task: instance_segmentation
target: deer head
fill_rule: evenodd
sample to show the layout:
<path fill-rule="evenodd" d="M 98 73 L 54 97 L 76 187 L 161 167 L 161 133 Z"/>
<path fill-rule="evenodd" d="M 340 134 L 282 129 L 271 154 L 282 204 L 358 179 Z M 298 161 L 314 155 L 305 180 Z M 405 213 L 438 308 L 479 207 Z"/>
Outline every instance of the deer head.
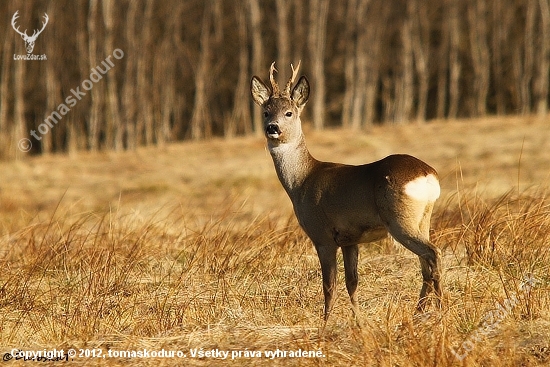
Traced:
<path fill-rule="evenodd" d="M 298 137 L 301 133 L 301 129 L 300 114 L 308 99 L 309 95 L 309 83 L 305 76 L 301 77 L 293 88 L 292 87 L 299 70 L 300 64 L 295 68 L 291 65 L 292 71 L 292 75 L 282 92 L 274 77 L 275 67 L 275 63 L 271 64 L 269 77 L 271 85 L 271 90 L 259 77 L 253 76 L 251 83 L 251 91 L 253 99 L 263 110 L 265 134 L 270 144 L 275 144 L 288 142 Z"/>
<path fill-rule="evenodd" d="M 19 31 L 19 27 L 16 27 L 16 20 L 19 16 L 18 15 L 18 11 L 16 11 L 12 18 L 12 22 L 11 23 L 14 30 L 19 34 L 20 34 L 24 41 L 27 53 L 32 53 L 34 48 L 35 42 L 39 34 L 43 31 L 47 24 L 49 19 L 46 12 L 44 16 L 45 20 L 43 23 L 42 29 L 38 30 L 34 30 L 32 36 L 28 36 L 26 32 L 27 30 L 23 32 Z"/>

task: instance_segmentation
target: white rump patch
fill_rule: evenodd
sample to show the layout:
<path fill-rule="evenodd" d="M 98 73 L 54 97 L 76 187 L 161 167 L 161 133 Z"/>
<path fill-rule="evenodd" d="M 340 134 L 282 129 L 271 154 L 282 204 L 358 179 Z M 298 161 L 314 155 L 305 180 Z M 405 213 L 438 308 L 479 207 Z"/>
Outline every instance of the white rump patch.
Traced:
<path fill-rule="evenodd" d="M 407 183 L 404 187 L 404 191 L 406 195 L 416 200 L 423 201 L 427 201 L 434 202 L 440 195 L 440 188 L 438 180 L 434 175 L 430 174 L 428 175 L 419 177 Z"/>

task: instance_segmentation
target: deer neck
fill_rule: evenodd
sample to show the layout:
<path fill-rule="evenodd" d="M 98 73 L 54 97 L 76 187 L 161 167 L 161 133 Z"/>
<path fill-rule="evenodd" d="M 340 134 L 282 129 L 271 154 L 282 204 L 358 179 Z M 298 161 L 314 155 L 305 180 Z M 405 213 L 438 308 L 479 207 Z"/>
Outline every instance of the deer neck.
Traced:
<path fill-rule="evenodd" d="M 289 142 L 274 144 L 268 142 L 268 147 L 272 157 L 278 177 L 281 183 L 290 197 L 292 198 L 294 193 L 301 187 L 305 180 L 311 172 L 317 161 L 312 157 L 307 148 L 303 134 L 300 132 L 299 137 Z"/>

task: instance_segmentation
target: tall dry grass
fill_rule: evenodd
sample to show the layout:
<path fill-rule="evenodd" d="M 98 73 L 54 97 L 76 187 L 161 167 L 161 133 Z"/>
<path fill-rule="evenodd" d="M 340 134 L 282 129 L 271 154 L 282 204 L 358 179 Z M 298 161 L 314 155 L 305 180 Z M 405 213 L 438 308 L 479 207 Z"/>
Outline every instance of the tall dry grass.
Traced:
<path fill-rule="evenodd" d="M 435 213 L 433 239 L 443 250 L 445 270 L 445 301 L 442 311 L 432 310 L 424 315 L 414 315 L 413 310 L 419 287 L 420 277 L 415 257 L 410 253 L 388 251 L 381 245 L 362 251 L 360 270 L 360 328 L 355 322 L 340 278 L 340 295 L 335 310 L 326 326 L 321 321 L 322 302 L 320 272 L 315 253 L 292 217 L 264 216 L 247 223 L 238 218 L 239 208 L 235 206 L 220 209 L 209 223 L 198 226 L 176 208 L 170 213 L 146 218 L 114 212 L 66 216 L 61 205 L 48 221 L 30 225 L 1 239 L 3 273 L 0 277 L 1 332 L 0 344 L 5 348 L 74 348 L 187 350 L 194 348 L 233 350 L 321 350 L 327 357 L 318 359 L 280 359 L 277 363 L 295 365 L 372 365 L 413 366 L 490 365 L 495 366 L 542 365 L 550 362 L 550 294 L 548 290 L 550 267 L 550 201 L 545 190 L 520 193 L 510 192 L 491 202 L 467 191 L 452 197 Z M 479 335 L 481 324 L 495 308 L 515 295 L 519 302 L 491 333 Z M 522 292 L 520 285 L 526 275 L 531 275 L 538 281 L 529 292 Z M 464 355 L 463 343 L 471 339 L 472 334 L 478 338 L 462 362 L 454 354 Z M 240 358 L 238 363 L 269 364 L 266 358 Z M 185 363 L 210 365 L 223 362 L 211 359 L 202 360 L 189 358 Z M 143 364 L 149 360 L 117 360 L 121 363 Z M 157 362 L 171 364 L 174 360 Z"/>

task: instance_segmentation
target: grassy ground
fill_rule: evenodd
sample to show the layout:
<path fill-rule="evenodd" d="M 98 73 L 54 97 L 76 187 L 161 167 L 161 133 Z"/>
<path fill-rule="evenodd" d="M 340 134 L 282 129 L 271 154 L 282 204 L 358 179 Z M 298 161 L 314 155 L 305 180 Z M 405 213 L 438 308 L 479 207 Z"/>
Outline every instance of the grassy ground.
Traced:
<path fill-rule="evenodd" d="M 84 154 L 72 157 L 56 156 L 32 158 L 16 162 L 0 162 L 0 345 L 2 354 L 14 350 L 74 349 L 78 355 L 70 358 L 71 364 L 123 365 L 220 365 L 231 364 L 419 366 L 537 366 L 550 364 L 550 153 L 550 124 L 527 118 L 497 118 L 474 121 L 459 121 L 371 129 L 360 134 L 343 130 L 305 133 L 312 154 L 320 159 L 356 163 L 368 162 L 396 152 L 413 154 L 433 165 L 441 174 L 443 194 L 434 211 L 432 240 L 444 251 L 444 306 L 441 312 L 431 309 L 424 315 L 413 314 L 422 281 L 417 257 L 389 241 L 361 247 L 359 297 L 361 313 L 357 321 L 353 319 L 340 268 L 339 294 L 333 314 L 326 325 L 322 321 L 322 299 L 320 271 L 314 248 L 296 224 L 290 202 L 278 182 L 262 137 L 172 145 L 159 149 L 141 149 L 136 152 Z M 123 358 L 118 351 L 181 351 L 186 358 Z M 322 356 L 296 358 L 298 350 Z M 215 351 L 219 358 L 198 353 Z M 265 353 L 279 350 L 273 360 Z M 229 352 L 225 361 L 221 352 Z"/>

